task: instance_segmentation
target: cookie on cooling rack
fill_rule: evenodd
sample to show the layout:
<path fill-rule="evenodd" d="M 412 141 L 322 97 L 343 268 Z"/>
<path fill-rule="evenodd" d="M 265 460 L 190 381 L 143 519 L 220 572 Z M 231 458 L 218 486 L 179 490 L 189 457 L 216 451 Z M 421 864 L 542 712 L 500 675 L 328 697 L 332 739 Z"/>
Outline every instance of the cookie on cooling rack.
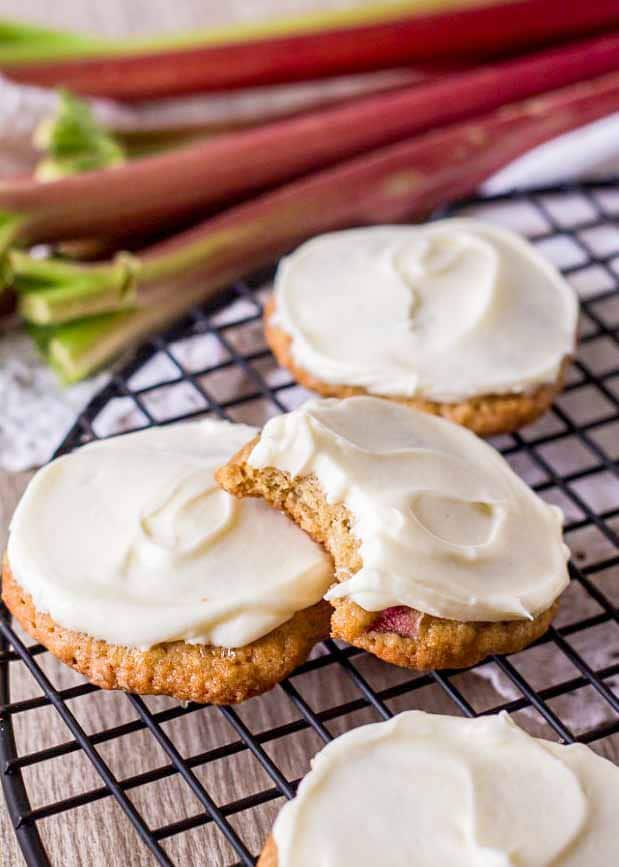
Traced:
<path fill-rule="evenodd" d="M 562 867 L 602 867 L 615 862 L 619 848 L 619 836 L 615 806 L 619 799 L 619 768 L 582 744 L 568 746 L 532 737 L 517 726 L 507 714 L 469 719 L 407 711 L 385 722 L 359 727 L 335 739 L 317 755 L 295 798 L 281 809 L 257 867 L 313 867 L 317 864 L 332 864 L 341 867 L 373 867 L 378 864 L 453 865 L 514 864 Z"/>
<path fill-rule="evenodd" d="M 321 599 L 333 580 L 332 559 L 290 520 L 258 501 L 239 502 L 215 485 L 214 470 L 256 432 L 247 426 L 211 420 L 156 428 L 90 444 L 49 464 L 33 478 L 12 520 L 2 582 L 2 598 L 21 626 L 55 655 L 103 688 L 173 696 L 183 701 L 234 703 L 270 689 L 304 660 L 315 643 L 329 634 L 330 606 Z"/>
<path fill-rule="evenodd" d="M 337 582 L 324 597 L 334 606 L 331 633 L 389 662 L 417 669 L 468 667 L 492 653 L 517 652 L 545 632 L 557 610 L 557 599 L 568 583 L 567 548 L 562 540 L 562 510 L 543 501 L 517 476 L 498 452 L 462 426 L 372 396 L 311 401 L 288 414 L 271 419 L 261 432 L 215 475 L 227 492 L 240 497 L 260 497 L 287 514 L 330 552 L 335 562 Z"/>
<path fill-rule="evenodd" d="M 508 230 L 470 219 L 449 219 L 421 226 L 382 226 L 331 233 L 310 240 L 279 264 L 273 295 L 265 311 L 265 336 L 279 363 L 290 370 L 300 384 L 324 396 L 345 397 L 357 394 L 374 394 L 450 419 L 484 436 L 511 431 L 529 423 L 546 410 L 562 386 L 569 361 L 575 350 L 578 305 L 574 292 L 555 267 L 541 257 L 529 243 Z"/>

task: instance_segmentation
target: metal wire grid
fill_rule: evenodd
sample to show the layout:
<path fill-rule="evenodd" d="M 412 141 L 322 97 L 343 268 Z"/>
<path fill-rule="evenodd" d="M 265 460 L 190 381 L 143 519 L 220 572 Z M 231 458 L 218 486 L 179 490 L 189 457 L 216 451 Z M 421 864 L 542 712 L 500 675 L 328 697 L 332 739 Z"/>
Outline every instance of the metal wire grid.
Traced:
<path fill-rule="evenodd" d="M 90 683 L 57 690 L 39 663 L 42 645 L 27 646 L 13 629 L 6 608 L 0 612 L 0 772 L 8 809 L 28 865 L 61 863 L 60 853 L 46 853 L 37 826 L 42 819 L 70 811 L 111 795 L 121 807 L 143 843 L 161 866 L 174 864 L 163 844 L 168 838 L 212 823 L 227 840 L 236 864 L 253 865 L 256 857 L 229 819 L 280 797 L 292 798 L 299 780 L 287 778 L 264 747 L 274 741 L 310 729 L 326 744 L 332 737 L 327 724 L 365 708 L 384 720 L 394 713 L 389 703 L 405 697 L 413 708 L 420 689 L 435 683 L 450 697 L 454 712 L 470 716 L 506 710 L 511 713 L 534 708 L 554 735 L 566 742 L 600 743 L 619 731 L 619 631 L 611 632 L 608 663 L 598 668 L 573 646 L 578 636 L 603 625 L 619 626 L 619 571 L 619 532 L 619 485 L 613 502 L 598 503 L 591 494 L 602 477 L 616 476 L 619 448 L 619 183 L 608 181 L 499 196 L 483 200 L 489 219 L 500 218 L 504 206 L 528 211 L 526 230 L 533 233 L 535 242 L 563 260 L 563 272 L 578 283 L 588 272 L 597 284 L 581 299 L 583 324 L 580 352 L 564 394 L 543 423 L 496 441 L 496 446 L 517 466 L 524 461 L 539 479 L 533 486 L 543 496 L 559 497 L 568 514 L 566 533 L 595 528 L 612 551 L 581 566 L 570 563 L 571 579 L 597 608 L 594 614 L 552 629 L 534 646 L 550 645 L 578 671 L 575 675 L 537 689 L 509 657 L 491 660 L 513 689 L 514 697 L 481 710 L 473 706 L 458 683 L 458 672 L 409 673 L 394 685 L 373 686 L 360 669 L 364 653 L 326 641 L 321 654 L 306 663 L 278 688 L 281 701 L 292 703 L 296 719 L 271 729 L 251 731 L 235 708 L 219 708 L 235 739 L 186 758 L 162 726 L 172 719 L 205 711 L 198 705 L 176 706 L 154 713 L 141 697 L 117 694 L 118 702 L 129 701 L 137 718 L 88 736 L 69 707 L 68 700 L 97 691 Z M 263 421 L 270 415 L 288 410 L 305 395 L 275 365 L 267 349 L 241 339 L 250 328 L 255 338 L 262 314 L 261 289 L 269 275 L 260 275 L 251 281 L 236 284 L 214 304 L 196 309 L 165 334 L 149 341 L 111 380 L 80 415 L 57 452 L 64 453 L 87 441 L 123 430 L 197 417 L 206 412 L 235 420 Z M 28 766 L 82 751 L 100 775 L 100 787 L 32 809 L 22 772 Z M 245 751 L 253 755 L 272 783 L 260 791 L 228 803 L 217 803 L 194 770 Z M 150 827 L 130 798 L 131 789 L 177 774 L 199 800 L 200 812 L 160 827 Z M 98 745 L 141 729 L 149 733 L 166 755 L 166 765 L 119 781 L 97 750 Z M 52 705 L 70 732 L 69 740 L 47 749 L 19 754 L 14 729 L 21 715 L 44 705 Z M 595 690 L 605 708 L 604 721 L 590 729 L 574 731 L 552 701 L 588 688 Z M 314 710 L 299 685 L 310 672 L 322 670 L 326 689 L 335 668 L 350 680 L 356 695 L 351 700 Z M 12 665 L 25 665 L 41 690 L 40 697 L 11 702 L 10 671 Z M 552 449 L 576 447 L 588 456 L 586 463 L 567 472 L 556 469 Z M 163 417 L 157 395 L 168 389 L 185 389 L 185 398 Z M 186 341 L 209 346 L 210 358 L 196 365 L 181 350 Z M 222 371 L 240 373 L 236 391 L 221 392 L 214 384 Z M 570 399 L 583 395 L 588 415 L 581 418 Z M 600 367 L 589 349 L 603 345 L 604 364 Z M 470 200 L 440 214 L 459 212 L 480 203 Z M 122 413 L 112 412 L 112 422 L 100 423 L 112 406 L 122 404 Z M 611 574 L 611 584 L 604 591 L 598 577 Z M 568 199 L 576 216 L 565 224 Z M 569 244 L 569 253 L 553 251 L 558 243 Z"/>

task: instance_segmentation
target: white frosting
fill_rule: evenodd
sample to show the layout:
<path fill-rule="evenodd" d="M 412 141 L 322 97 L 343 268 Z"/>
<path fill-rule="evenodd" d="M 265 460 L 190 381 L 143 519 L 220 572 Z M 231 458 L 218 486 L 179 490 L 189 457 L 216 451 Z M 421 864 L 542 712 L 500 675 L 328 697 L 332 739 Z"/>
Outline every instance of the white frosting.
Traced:
<path fill-rule="evenodd" d="M 469 719 L 440 716 L 410 710 L 386 722 L 356 728 L 331 742 L 316 757 L 294 800 L 283 806 L 272 831 L 278 849 L 278 867 L 377 867 L 448 867 L 608 867 L 619 858 L 619 769 L 583 745 L 565 746 L 533 738 L 515 725 L 507 714 Z"/>
<path fill-rule="evenodd" d="M 353 518 L 352 531 L 360 543 L 361 569 L 352 575 L 338 574 L 341 581 L 328 592 L 326 599 L 348 597 L 367 611 L 378 611 L 401 604 L 436 616 L 465 621 L 530 618 L 547 609 L 569 582 L 566 566 L 568 551 L 562 540 L 562 514 L 559 508 L 545 503 L 512 470 L 500 454 L 468 430 L 446 421 L 379 398 L 359 397 L 343 400 L 311 400 L 289 414 L 270 419 L 248 460 L 256 468 L 273 466 L 296 477 L 315 474 L 329 503 L 345 503 Z"/>
<path fill-rule="evenodd" d="M 557 379 L 563 359 L 574 352 L 578 308 L 576 295 L 554 266 L 544 259 L 529 243 L 508 230 L 470 219 L 449 219 L 421 226 L 381 226 L 338 232 L 313 238 L 280 263 L 275 284 L 276 310 L 274 322 L 292 338 L 291 351 L 296 364 L 328 384 L 359 386 L 372 393 L 387 396 L 419 396 L 443 402 L 455 402 L 481 395 L 527 391 Z"/>
<path fill-rule="evenodd" d="M 237 648 L 258 639 L 291 618 L 296 612 L 319 602 L 333 578 L 329 560 L 320 548 L 284 516 L 257 500 L 238 500 L 223 492 L 214 481 L 213 472 L 256 433 L 252 428 L 209 419 L 204 422 L 161 427 L 97 442 L 53 461 L 35 475 L 14 514 L 8 545 L 8 559 L 16 581 L 32 596 L 36 607 L 64 626 L 116 644 L 146 648 L 162 642 L 177 640 Z"/>

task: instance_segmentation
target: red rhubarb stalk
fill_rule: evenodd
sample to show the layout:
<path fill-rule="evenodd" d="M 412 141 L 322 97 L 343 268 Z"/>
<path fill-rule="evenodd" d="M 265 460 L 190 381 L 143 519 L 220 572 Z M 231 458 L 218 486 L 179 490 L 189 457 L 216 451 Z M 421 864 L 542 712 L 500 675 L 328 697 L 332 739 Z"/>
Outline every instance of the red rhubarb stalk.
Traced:
<path fill-rule="evenodd" d="M 619 110 L 619 72 L 508 106 L 475 121 L 455 125 L 393 145 L 300 180 L 221 214 L 171 240 L 162 242 L 143 252 L 142 262 L 161 260 L 176 249 L 182 249 L 185 260 L 195 241 L 195 265 L 205 265 L 207 276 L 213 273 L 213 256 L 216 250 L 218 268 L 223 261 L 237 268 L 237 276 L 272 260 L 304 238 L 321 232 L 357 224 L 385 223 L 424 217 L 435 207 L 472 192 L 490 175 L 530 149 L 557 136 Z M 209 246 L 209 256 L 203 258 L 200 240 Z M 179 271 L 170 256 L 170 274 Z"/>
<path fill-rule="evenodd" d="M 137 309 L 127 311 L 127 284 L 118 279 L 119 261 L 113 273 L 120 312 L 59 326 L 46 333 L 48 352 L 66 379 L 84 376 L 130 343 L 169 323 L 195 302 L 206 299 L 230 281 L 272 261 L 303 240 L 318 233 L 359 224 L 394 222 L 426 216 L 433 207 L 474 191 L 483 180 L 531 148 L 568 131 L 619 110 L 619 72 L 498 110 L 477 121 L 455 125 L 394 145 L 301 180 L 228 211 L 171 240 L 155 245 L 128 263 L 127 278 L 136 281 L 130 290 L 130 305 Z M 55 321 L 44 312 L 61 314 L 47 290 L 25 293 L 23 312 L 37 311 L 36 322 Z M 65 287 L 63 299 L 72 315 L 88 316 L 88 297 L 79 284 L 71 300 Z M 102 308 L 102 289 L 99 283 L 92 292 L 93 310 L 110 309 L 110 304 Z M 26 262 L 20 275 L 27 281 L 29 268 Z M 88 322 L 88 332 L 79 331 Z"/>
<path fill-rule="evenodd" d="M 0 210 L 23 217 L 19 238 L 28 242 L 108 235 L 120 236 L 155 226 L 168 225 L 176 218 L 222 204 L 280 182 L 426 130 L 479 115 L 501 105 L 614 70 L 619 70 L 619 35 L 598 38 L 450 78 L 362 99 L 346 105 L 205 141 L 103 171 L 86 173 L 45 184 L 28 179 L 0 184 Z"/>
<path fill-rule="evenodd" d="M 106 56 L 4 64 L 3 70 L 16 80 L 50 86 L 61 85 L 75 92 L 131 100 L 202 91 L 225 90 L 294 81 L 316 79 L 336 75 L 388 68 L 407 64 L 434 65 L 445 62 L 478 60 L 558 42 L 569 38 L 601 31 L 619 25 L 619 3 L 615 0 L 598 0 L 588 3 L 581 0 L 508 0 L 423 14 L 404 11 L 401 17 L 374 23 L 195 47 Z"/>

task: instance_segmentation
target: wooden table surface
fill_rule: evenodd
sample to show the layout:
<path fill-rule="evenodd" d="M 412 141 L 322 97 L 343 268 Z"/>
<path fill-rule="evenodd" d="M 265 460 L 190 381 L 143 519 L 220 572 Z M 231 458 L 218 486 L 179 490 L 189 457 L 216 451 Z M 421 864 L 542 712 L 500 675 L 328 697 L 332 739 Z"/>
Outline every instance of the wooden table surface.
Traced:
<path fill-rule="evenodd" d="M 311 8 L 353 5 L 354 0 L 227 0 L 227 4 L 197 0 L 106 0 L 100 3 L 66 0 L 44 4 L 39 0 L 0 0 L 0 14 L 60 26 L 73 27 L 109 35 L 181 29 Z M 114 800 L 110 797 L 42 821 L 38 826 L 53 863 L 71 867 L 142 867 L 156 862 L 138 842 L 136 835 Z M 101 786 L 100 780 L 83 754 L 77 752 L 25 769 L 24 776 L 34 807 Z M 220 804 L 271 786 L 263 770 L 246 751 L 233 758 L 194 768 L 197 777 Z M 202 811 L 187 785 L 175 775 L 131 790 L 131 798 L 153 828 Z M 205 709 L 167 723 L 164 729 L 185 756 L 194 755 L 220 743 L 235 740 L 234 732 L 216 709 Z M 120 779 L 168 764 L 169 760 L 147 732 L 139 732 L 99 745 L 99 752 Z M 235 859 L 219 833 L 210 825 L 170 838 L 165 845 L 173 861 L 188 865 L 225 865 Z M 71 701 L 71 708 L 87 732 L 95 732 L 136 718 L 135 712 L 126 696 L 99 692 Z M 53 710 L 45 707 L 14 718 L 19 752 L 38 750 L 70 740 L 69 734 Z M 269 695 L 246 703 L 238 713 L 254 733 L 299 717 L 279 689 Z M 322 744 L 311 731 L 266 747 L 290 780 L 307 772 L 309 758 Z M 320 675 L 303 677 L 303 695 L 313 708 L 319 708 L 360 696 L 346 675 L 335 672 L 326 686 Z M 280 804 L 279 800 L 251 813 L 240 813 L 231 820 L 254 852 L 258 852 Z M 4 547 L 7 525 L 16 502 L 29 477 L 27 473 L 12 475 L 0 471 L 0 547 Z M 389 703 L 394 710 L 415 706 L 430 710 L 454 713 L 454 706 L 436 684 L 417 691 L 412 705 L 410 697 Z M 489 684 L 470 674 L 462 674 L 457 683 L 476 708 L 491 707 L 501 699 Z M 0 806 L 0 866 L 15 867 L 24 863 L 2 802 Z M 368 658 L 363 661 L 363 675 L 375 685 L 378 678 L 381 686 L 401 682 L 408 674 Z M 55 685 L 62 688 L 81 682 L 79 677 L 45 655 L 41 664 Z M 12 667 L 12 697 L 17 700 L 39 694 L 20 664 Z M 527 729 L 550 735 L 544 724 L 527 718 Z M 147 700 L 151 709 L 161 709 L 175 704 L 164 699 Z M 332 735 L 346 729 L 347 722 L 341 718 L 329 724 Z M 377 719 L 366 710 L 355 713 L 355 723 Z M 605 746 L 606 755 L 619 756 L 617 739 Z"/>

